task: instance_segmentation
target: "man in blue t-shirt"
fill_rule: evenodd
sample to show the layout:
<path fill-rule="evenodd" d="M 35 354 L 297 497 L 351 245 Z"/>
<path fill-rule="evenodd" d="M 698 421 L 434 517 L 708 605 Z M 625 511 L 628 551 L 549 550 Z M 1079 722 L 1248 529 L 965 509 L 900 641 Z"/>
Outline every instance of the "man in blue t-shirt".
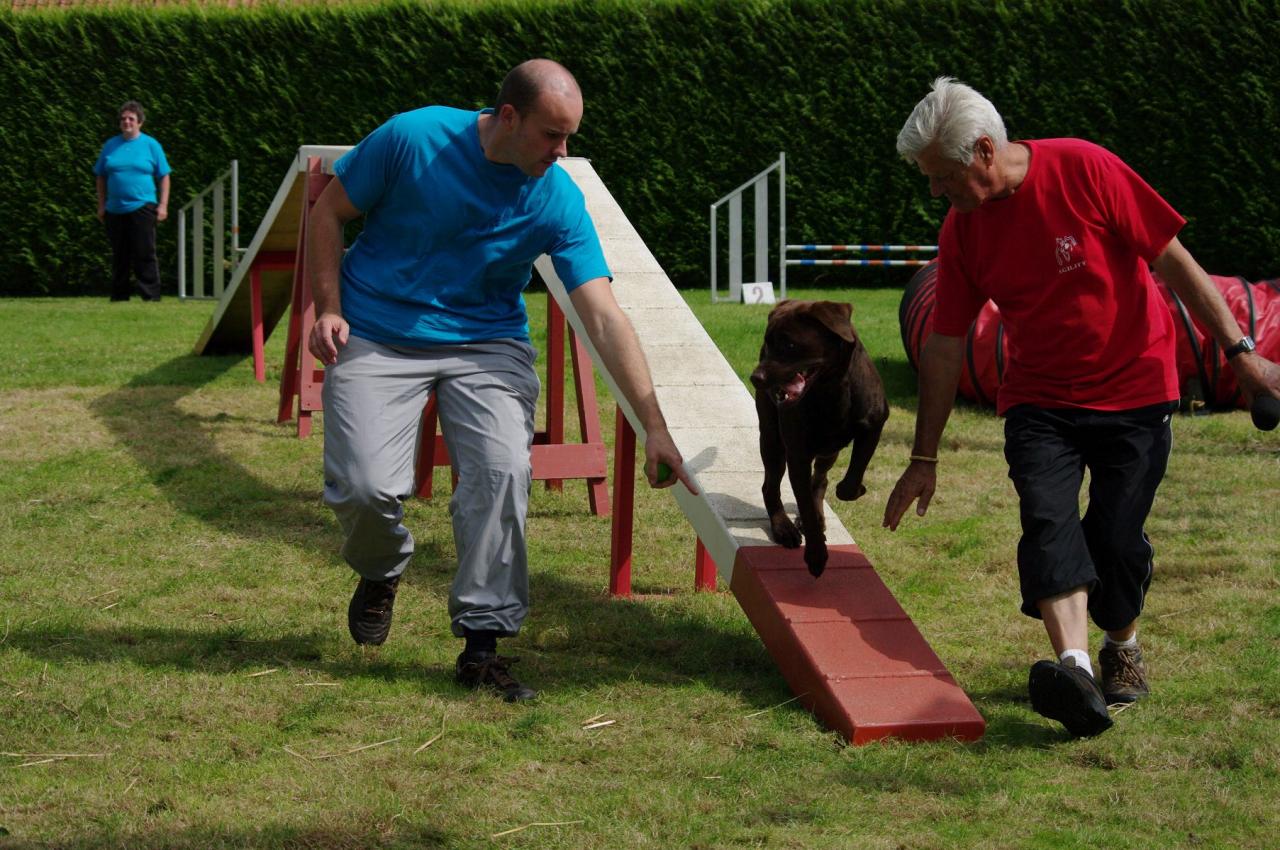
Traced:
<path fill-rule="evenodd" d="M 118 116 L 121 133 L 106 141 L 94 166 L 98 204 L 96 217 L 105 224 L 113 255 L 111 301 L 127 301 L 130 296 L 130 272 L 135 273 L 144 300 L 158 301 L 161 297 L 155 245 L 157 223 L 166 220 L 171 170 L 160 143 L 140 130 L 146 118 L 140 102 L 131 100 L 119 107 Z"/>
<path fill-rule="evenodd" d="M 572 75 L 557 63 L 540 59 L 520 64 L 505 77 L 495 108 L 476 112 L 433 106 L 394 116 L 341 158 L 310 216 L 307 253 L 317 317 L 308 347 L 328 367 L 323 386 L 325 421 L 325 497 L 347 535 L 342 554 L 360 577 L 348 609 L 349 630 L 358 644 L 380 645 L 388 636 L 397 584 L 414 551 L 413 537 L 402 523 L 402 502 L 412 491 L 419 418 L 433 392 L 458 482 L 450 504 L 458 563 L 449 601 L 452 632 L 467 642 L 454 667 L 459 683 L 498 690 L 508 702 L 532 699 L 536 693 L 512 677 L 508 659 L 496 654 L 497 639 L 516 635 L 529 609 L 525 532 L 536 399 L 540 390 L 522 295 L 537 257 L 548 253 L 589 336 L 644 428 L 647 480 L 657 488 L 680 482 L 693 489 L 662 416 L 635 332 L 612 296 L 611 277 L 580 189 L 556 164 L 583 117 L 582 95 Z M 363 231 L 343 257 L 342 225 L 364 215 Z M 658 464 L 668 465 L 675 473 L 658 482 Z"/>

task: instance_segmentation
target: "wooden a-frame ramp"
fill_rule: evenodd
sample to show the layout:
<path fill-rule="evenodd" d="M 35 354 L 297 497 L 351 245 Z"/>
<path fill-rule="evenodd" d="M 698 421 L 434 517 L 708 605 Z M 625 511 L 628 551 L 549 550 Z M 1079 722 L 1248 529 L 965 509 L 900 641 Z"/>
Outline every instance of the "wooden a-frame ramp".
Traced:
<path fill-rule="evenodd" d="M 307 145 L 300 148 L 243 257 L 236 266 L 217 306 L 194 346 L 195 354 L 221 354 L 254 353 L 256 367 L 261 370 L 261 346 L 290 306 L 293 280 L 294 254 L 297 245 L 300 216 L 305 197 L 308 162 L 313 158 L 319 158 L 326 172 L 331 173 L 332 165 L 351 146 Z M 253 298 L 253 288 L 260 288 L 260 299 Z M 261 316 L 253 315 L 260 305 Z"/>
<path fill-rule="evenodd" d="M 700 492 L 696 497 L 678 484 L 671 492 L 799 701 L 850 742 L 858 744 L 890 736 L 908 740 L 980 739 L 986 727 L 982 718 L 828 506 L 825 511 L 830 560 L 822 578 L 810 577 L 799 549 L 788 550 L 771 543 L 761 489 L 763 476 L 753 398 L 680 296 L 587 159 L 569 158 L 560 163 L 583 191 L 612 272 L 614 296 L 635 327 L 651 371 L 657 395 L 673 437 Z M 301 177 L 309 157 L 326 157 L 326 166 L 347 148 L 306 146 L 300 153 L 196 348 L 197 352 L 249 351 L 252 341 L 249 292 L 238 294 L 257 253 L 292 247 L 302 198 Z M 538 271 L 604 377 L 628 423 L 643 442 L 644 430 L 599 359 L 548 257 L 538 260 Z M 261 272 L 262 324 L 269 332 L 289 304 L 290 277 Z M 794 498 L 784 479 L 784 501 L 794 514 Z"/>

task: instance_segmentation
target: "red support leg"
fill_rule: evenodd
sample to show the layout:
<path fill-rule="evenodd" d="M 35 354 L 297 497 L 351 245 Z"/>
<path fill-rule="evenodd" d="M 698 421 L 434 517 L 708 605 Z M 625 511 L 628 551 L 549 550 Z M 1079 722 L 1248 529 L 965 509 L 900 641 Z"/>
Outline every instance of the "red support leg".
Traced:
<path fill-rule="evenodd" d="M 599 418 L 594 377 L 590 358 L 585 346 L 570 327 L 569 335 L 579 422 L 583 444 L 603 444 Z M 588 499 L 591 509 L 596 516 L 608 516 L 611 508 L 606 477 L 587 478 Z"/>
<path fill-rule="evenodd" d="M 315 322 L 315 311 L 309 287 L 305 281 L 306 269 L 305 260 L 300 259 L 297 266 L 298 276 L 302 279 L 301 288 L 301 304 L 300 345 L 297 354 L 299 361 L 295 380 L 297 389 L 297 435 L 300 439 L 308 437 L 311 431 L 312 410 L 317 408 L 308 402 L 319 399 L 320 385 L 323 379 L 323 371 L 319 371 L 320 383 L 316 379 L 315 358 L 309 348 L 308 341 Z"/>
<path fill-rule="evenodd" d="M 702 540 L 698 538 L 696 546 L 695 563 L 695 580 L 694 585 L 696 591 L 715 591 L 717 583 L 717 571 L 715 563 L 709 554 Z"/>
<path fill-rule="evenodd" d="M 614 486 L 615 502 L 612 519 L 609 593 L 616 596 L 629 596 L 631 592 L 631 568 L 634 498 L 636 435 L 619 406 L 616 417 L 614 471 Z"/>
<path fill-rule="evenodd" d="M 305 264 L 300 260 L 295 267 L 286 348 L 280 387 L 277 423 L 284 423 L 293 417 L 293 398 L 298 395 L 299 365 L 301 361 L 303 300 L 304 289 L 302 275 Z M 299 256 L 303 245 L 303 228 L 301 226 L 298 240 Z"/>
<path fill-rule="evenodd" d="M 419 498 L 428 499 L 432 498 L 433 474 L 436 463 L 435 455 L 437 422 L 436 399 L 434 391 L 429 397 L 421 419 L 415 470 L 416 494 Z"/>
<path fill-rule="evenodd" d="M 439 466 L 452 466 L 446 443 L 443 437 L 436 434 L 438 420 L 437 401 L 436 394 L 432 392 L 423 411 L 418 444 L 418 455 L 415 468 L 416 494 L 419 498 L 432 499 L 434 467 Z M 456 490 L 457 479 L 456 470 L 451 475 L 453 484 Z"/>
<path fill-rule="evenodd" d="M 255 264 L 250 270 L 250 292 L 252 351 L 255 380 L 260 383 L 265 382 L 264 337 L 264 331 L 261 288 L 261 275 L 260 268 Z"/>
<path fill-rule="evenodd" d="M 565 361 L 564 357 L 565 317 L 557 302 L 548 291 L 547 330 L 547 377 L 546 392 L 547 442 L 552 445 L 564 445 L 565 426 L 564 419 L 565 395 Z M 547 490 L 563 490 L 563 479 L 547 479 Z"/>

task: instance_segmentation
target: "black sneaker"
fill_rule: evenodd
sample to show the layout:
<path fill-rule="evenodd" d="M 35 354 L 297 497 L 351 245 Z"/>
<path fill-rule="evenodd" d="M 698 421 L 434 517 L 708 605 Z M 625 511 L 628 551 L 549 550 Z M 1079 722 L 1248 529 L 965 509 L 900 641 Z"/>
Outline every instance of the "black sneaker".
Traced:
<path fill-rule="evenodd" d="M 1096 736 L 1112 726 L 1113 722 L 1107 710 L 1107 704 L 1097 683 L 1089 673 L 1072 663 L 1063 664 L 1047 661 L 1037 661 L 1030 670 L 1028 686 L 1032 707 L 1037 713 L 1063 724 L 1071 735 L 1078 737 Z"/>
<path fill-rule="evenodd" d="M 1099 665 L 1102 681 L 1102 691 L 1108 704 L 1130 704 L 1149 694 L 1149 689 L 1146 679 L 1142 653 L 1139 646 L 1127 647 L 1104 644 L 1099 653 Z"/>
<path fill-rule="evenodd" d="M 509 672 L 510 665 L 518 659 L 501 656 L 491 652 L 480 652 L 469 654 L 464 652 L 458 656 L 455 666 L 455 678 L 457 682 L 471 689 L 489 688 L 502 695 L 504 700 L 511 703 L 532 700 L 537 696 L 536 691 L 520 684 Z"/>
<path fill-rule="evenodd" d="M 388 636 L 392 618 L 392 610 L 400 576 L 385 581 L 376 581 L 360 578 L 349 604 L 348 615 L 349 631 L 356 643 L 363 645 L 382 645 Z"/>

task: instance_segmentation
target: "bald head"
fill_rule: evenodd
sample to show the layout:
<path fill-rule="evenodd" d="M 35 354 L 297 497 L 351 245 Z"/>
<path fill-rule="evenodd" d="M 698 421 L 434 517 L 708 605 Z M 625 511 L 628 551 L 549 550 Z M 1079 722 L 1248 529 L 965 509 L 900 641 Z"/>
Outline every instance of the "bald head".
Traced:
<path fill-rule="evenodd" d="M 527 114 L 544 94 L 550 94 L 576 101 L 581 101 L 581 91 L 572 74 L 559 63 L 546 59 L 532 59 L 519 64 L 508 73 L 501 86 L 494 110 L 500 113 L 504 105 L 510 105 L 521 115 Z"/>

